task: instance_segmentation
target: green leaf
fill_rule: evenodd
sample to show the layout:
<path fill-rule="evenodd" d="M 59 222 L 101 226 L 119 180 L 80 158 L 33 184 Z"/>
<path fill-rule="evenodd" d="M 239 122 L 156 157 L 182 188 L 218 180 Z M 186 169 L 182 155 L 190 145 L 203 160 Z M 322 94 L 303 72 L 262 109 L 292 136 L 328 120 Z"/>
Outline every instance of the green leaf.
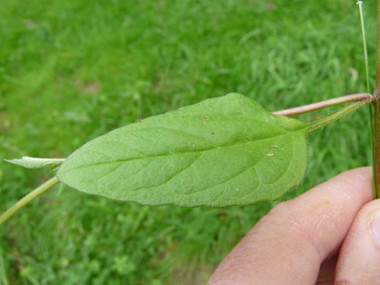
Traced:
<path fill-rule="evenodd" d="M 10 163 L 22 166 L 26 168 L 41 168 L 47 165 L 53 164 L 60 165 L 63 161 L 64 163 L 65 159 L 59 159 L 53 158 L 55 159 L 49 158 L 36 158 L 24 156 L 22 159 L 18 159 L 6 160 L 5 158 L 5 161 Z"/>
<path fill-rule="evenodd" d="M 57 175 L 61 182 L 90 194 L 102 195 L 112 199 L 130 201 L 151 205 L 173 204 L 186 207 L 201 206 L 221 207 L 237 205 L 247 205 L 262 201 L 278 199 L 287 192 L 301 183 L 307 167 L 307 154 L 306 133 L 329 123 L 362 106 L 364 102 L 354 103 L 327 117 L 311 122 L 306 122 L 271 114 L 254 101 L 239 94 L 232 93 L 222 97 L 211 99 L 158 116 L 151 117 L 141 122 L 122 127 L 89 142 L 69 156 L 59 169 Z"/>

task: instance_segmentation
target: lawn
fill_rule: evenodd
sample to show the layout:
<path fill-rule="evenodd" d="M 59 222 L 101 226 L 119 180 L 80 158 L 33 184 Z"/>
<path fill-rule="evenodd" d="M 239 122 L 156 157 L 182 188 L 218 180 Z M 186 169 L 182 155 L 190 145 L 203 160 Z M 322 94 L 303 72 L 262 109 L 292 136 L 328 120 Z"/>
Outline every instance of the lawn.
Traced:
<path fill-rule="evenodd" d="M 27 170 L 1 161 L 23 156 L 48 157 L 65 157 L 88 141 L 121 126 L 158 114 L 231 92 L 238 92 L 254 99 L 269 111 L 284 109 L 344 95 L 365 91 L 365 76 L 358 8 L 353 0 L 271 1 L 258 0 L 194 1 L 157 0 L 135 1 L 130 0 L 22 1 L 2 0 L 0 6 L 0 211 L 4 211 L 19 199 L 49 178 L 49 170 Z M 84 194 L 68 187 L 61 191 L 55 187 L 23 209 L 0 228 L 0 284 L 204 284 L 217 265 L 262 216 L 279 201 L 224 209 L 197 208 L 189 209 L 171 206 L 151 207 L 119 202 Z M 345 170 L 371 164 L 371 152 L 368 123 L 368 108 L 364 107 L 339 121 L 309 135 L 309 166 L 304 183 L 281 199 L 290 199 Z M 376 1 L 369 0 L 365 4 L 371 78 L 374 85 L 376 34 L 375 11 Z M 311 120 L 336 110 L 332 108 L 297 118 Z"/>

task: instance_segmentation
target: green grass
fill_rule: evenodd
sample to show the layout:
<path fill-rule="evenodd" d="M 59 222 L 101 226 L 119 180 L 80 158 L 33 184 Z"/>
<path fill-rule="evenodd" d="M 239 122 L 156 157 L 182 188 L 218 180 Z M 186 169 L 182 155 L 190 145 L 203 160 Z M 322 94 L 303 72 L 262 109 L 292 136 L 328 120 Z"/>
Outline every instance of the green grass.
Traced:
<path fill-rule="evenodd" d="M 104 1 L 19 1 L 3 0 L 0 6 L 0 159 L 18 158 L 24 155 L 40 157 L 65 157 L 89 140 L 116 128 L 147 117 L 231 92 L 239 92 L 252 98 L 271 111 L 287 108 L 366 90 L 359 13 L 354 1 L 337 0 L 289 1 L 198 0 Z M 148 207 L 130 203 L 122 203 L 84 194 L 68 187 L 59 196 L 57 187 L 31 203 L 0 228 L 0 284 L 202 284 L 226 254 L 275 203 L 265 203 L 241 208 L 215 209 L 204 208 L 186 209 L 171 206 Z M 330 126 L 309 135 L 310 162 L 304 183 L 282 199 L 289 199 L 345 170 L 371 164 L 371 149 L 369 137 L 368 108 L 363 108 Z M 49 177 L 48 171 L 26 170 L 0 161 L 0 208 L 2 212 Z M 371 83 L 373 87 L 375 70 L 375 0 L 365 2 Z M 303 115 L 300 119 L 314 119 L 332 109 L 313 114 Z"/>

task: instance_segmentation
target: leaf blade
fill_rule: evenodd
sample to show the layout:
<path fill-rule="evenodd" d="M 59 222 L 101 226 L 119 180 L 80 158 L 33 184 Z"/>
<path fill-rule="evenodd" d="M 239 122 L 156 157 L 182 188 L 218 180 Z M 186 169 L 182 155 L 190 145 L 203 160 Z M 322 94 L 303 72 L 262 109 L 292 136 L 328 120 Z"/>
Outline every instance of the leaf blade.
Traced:
<path fill-rule="evenodd" d="M 24 156 L 20 159 L 16 159 L 8 160 L 4 159 L 6 162 L 18 165 L 23 167 L 32 169 L 37 168 L 41 168 L 47 165 L 56 164 L 54 165 L 58 166 L 65 161 L 65 159 L 51 158 L 36 158 Z"/>
<path fill-rule="evenodd" d="M 203 206 L 219 207 L 248 205 L 262 201 L 277 199 L 301 183 L 307 168 L 307 156 L 306 133 L 315 127 L 326 123 L 326 120 L 311 122 L 304 122 L 271 114 L 254 101 L 239 94 L 232 93 L 222 97 L 206 100 L 194 105 L 151 118 L 113 131 L 88 143 L 68 157 L 57 173 L 58 178 L 65 184 L 91 194 L 102 195 L 112 199 L 136 202 L 149 205 L 173 204 L 186 207 Z M 338 119 L 337 115 L 330 120 Z"/>

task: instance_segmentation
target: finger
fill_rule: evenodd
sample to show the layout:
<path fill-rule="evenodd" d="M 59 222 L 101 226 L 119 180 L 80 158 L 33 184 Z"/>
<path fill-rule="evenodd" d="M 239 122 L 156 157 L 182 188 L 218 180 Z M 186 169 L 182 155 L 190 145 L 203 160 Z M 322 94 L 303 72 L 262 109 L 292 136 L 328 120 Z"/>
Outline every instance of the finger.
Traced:
<path fill-rule="evenodd" d="M 360 168 L 345 172 L 314 188 L 291 201 L 281 203 L 272 209 L 269 214 L 262 219 L 233 250 L 221 264 L 211 278 L 208 284 L 315 284 L 322 261 L 336 254 L 358 210 L 366 203 L 372 199 L 372 177 L 371 168 Z"/>
<path fill-rule="evenodd" d="M 380 200 L 375 200 L 367 204 L 360 210 L 348 232 L 340 251 L 336 271 L 336 284 L 380 284 Z"/>

